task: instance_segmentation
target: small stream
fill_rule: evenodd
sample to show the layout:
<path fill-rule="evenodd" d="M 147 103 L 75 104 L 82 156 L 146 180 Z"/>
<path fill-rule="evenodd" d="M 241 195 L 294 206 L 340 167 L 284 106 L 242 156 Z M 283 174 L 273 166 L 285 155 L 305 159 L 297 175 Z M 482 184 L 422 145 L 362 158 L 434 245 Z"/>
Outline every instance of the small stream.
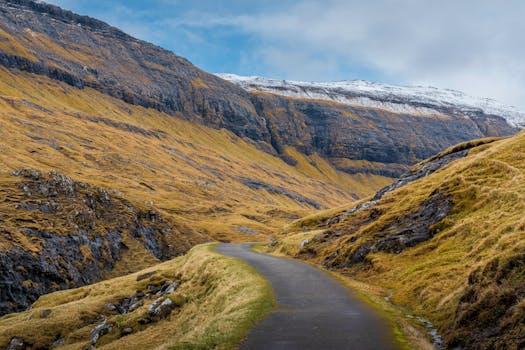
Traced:
<path fill-rule="evenodd" d="M 436 350 L 444 350 L 445 346 L 443 339 L 439 334 L 435 326 L 428 320 L 420 316 L 416 316 L 409 314 L 405 314 L 405 317 L 416 320 L 420 324 L 427 329 L 427 333 L 432 339 L 433 345 Z M 387 302 L 396 307 L 391 301 L 391 298 L 393 294 L 393 291 L 389 291 L 389 295 L 384 298 Z"/>

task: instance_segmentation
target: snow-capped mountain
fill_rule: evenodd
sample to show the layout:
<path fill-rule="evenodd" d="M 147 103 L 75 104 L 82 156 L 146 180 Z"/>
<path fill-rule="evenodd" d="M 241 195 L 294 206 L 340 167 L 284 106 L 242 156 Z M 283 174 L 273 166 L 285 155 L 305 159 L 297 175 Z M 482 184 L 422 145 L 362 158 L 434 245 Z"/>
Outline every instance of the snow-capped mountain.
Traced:
<path fill-rule="evenodd" d="M 384 109 L 393 112 L 425 115 L 442 113 L 475 117 L 481 113 L 500 116 L 506 119 L 509 124 L 521 128 L 525 128 L 525 113 L 512 106 L 506 105 L 492 99 L 473 97 L 459 91 L 419 86 L 396 86 L 359 80 L 331 82 L 306 82 L 271 79 L 254 76 L 243 76 L 222 73 L 216 75 L 240 86 L 248 91 L 261 91 L 291 97 L 334 101 L 339 103 Z"/>

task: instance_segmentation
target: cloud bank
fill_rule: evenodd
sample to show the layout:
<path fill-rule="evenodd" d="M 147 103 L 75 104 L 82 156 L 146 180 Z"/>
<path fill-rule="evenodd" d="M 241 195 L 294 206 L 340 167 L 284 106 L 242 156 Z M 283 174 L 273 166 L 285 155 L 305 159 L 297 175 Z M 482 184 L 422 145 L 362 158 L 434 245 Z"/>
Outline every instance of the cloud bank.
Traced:
<path fill-rule="evenodd" d="M 149 1 L 148 8 L 137 6 L 136 1 L 118 2 L 105 1 L 105 10 L 101 17 L 146 40 L 150 40 L 185 56 L 210 71 L 224 71 L 299 80 L 321 80 L 364 79 L 399 84 L 429 85 L 461 90 L 473 95 L 491 97 L 525 109 L 525 21 L 521 18 L 525 11 L 525 2 L 514 0 L 499 2 L 487 0 L 442 1 L 408 0 L 341 0 L 251 1 L 249 5 L 243 1 L 202 1 L 184 2 L 173 0 Z M 72 9 L 81 1 L 63 0 L 63 5 Z M 85 10 L 96 8 L 97 1 L 93 1 Z M 113 6 L 115 11 L 107 10 Z"/>

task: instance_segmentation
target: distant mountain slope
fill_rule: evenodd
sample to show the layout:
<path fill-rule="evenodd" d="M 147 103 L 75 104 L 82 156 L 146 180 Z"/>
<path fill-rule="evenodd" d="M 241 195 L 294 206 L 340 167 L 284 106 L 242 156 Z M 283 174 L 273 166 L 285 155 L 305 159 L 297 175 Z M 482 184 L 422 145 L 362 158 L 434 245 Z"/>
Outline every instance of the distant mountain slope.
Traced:
<path fill-rule="evenodd" d="M 488 144 L 484 141 L 460 145 L 415 167 L 413 172 L 386 191 L 381 191 L 373 200 L 304 218 L 288 226 L 283 237 L 283 242 L 296 235 L 310 238 L 309 242 L 303 246 L 298 256 L 311 260 L 360 280 L 385 288 L 385 298 L 403 307 L 406 313 L 425 317 L 437 325 L 448 349 L 522 349 L 525 345 L 525 220 L 523 215 L 525 208 L 525 132 L 515 136 Z"/>
<path fill-rule="evenodd" d="M 90 88 L 132 104 L 153 108 L 172 115 L 219 129 L 224 128 L 241 137 L 249 139 L 261 150 L 280 157 L 291 164 L 295 162 L 290 147 L 308 156 L 316 154 L 340 170 L 353 174 L 371 173 L 386 176 L 398 176 L 412 164 L 456 143 L 474 138 L 514 134 L 517 130 L 499 116 L 477 113 L 477 118 L 467 119 L 445 108 L 438 116 L 422 116 L 419 110 L 390 110 L 377 105 L 360 107 L 347 106 L 331 101 L 293 100 L 289 98 L 251 94 L 237 85 L 200 70 L 185 59 L 151 44 L 136 39 L 100 21 L 63 10 L 58 7 L 26 0 L 2 0 L 0 4 L 0 64 L 10 69 L 17 69 L 59 80 L 79 89 Z"/>
<path fill-rule="evenodd" d="M 11 171 L 29 167 L 45 172 L 52 170 L 101 188 L 117 190 L 136 202 L 149 203 L 166 213 L 177 217 L 189 225 L 218 239 L 252 240 L 260 234 L 265 235 L 286 222 L 319 208 L 326 208 L 334 204 L 341 204 L 366 195 L 392 181 L 386 177 L 367 175 L 352 175 L 336 171 L 328 162 L 315 155 L 307 156 L 289 149 L 297 164 L 293 166 L 272 155 L 257 149 L 249 139 L 244 140 L 226 130 L 217 130 L 173 117 L 155 110 L 128 104 L 89 88 L 78 90 L 58 81 L 42 76 L 0 68 L 0 102 L 2 123 L 0 129 L 0 171 Z"/>
<path fill-rule="evenodd" d="M 1 0 L 0 5 L 0 64 L 10 68 L 17 68 L 63 81 L 78 88 L 90 87 L 133 104 L 149 107 L 174 114 L 179 113 L 189 120 L 198 120 L 214 127 L 226 127 L 239 135 L 248 136 L 254 139 L 265 139 L 265 124 L 257 115 L 250 103 L 246 103 L 247 95 L 243 90 L 195 67 L 189 61 L 159 47 L 134 38 L 113 27 L 95 19 L 78 15 L 55 6 L 28 0 Z"/>
<path fill-rule="evenodd" d="M 215 74 L 220 77 L 236 84 L 248 91 L 262 91 L 284 96 L 311 99 L 318 99 L 353 105 L 383 109 L 397 113 L 405 113 L 419 115 L 444 114 L 462 116 L 473 119 L 486 115 L 500 116 L 506 120 L 510 125 L 521 128 L 525 127 L 525 113 L 512 106 L 508 106 L 491 99 L 468 96 L 462 92 L 453 90 L 419 86 L 396 86 L 359 80 L 332 82 L 306 82 L 271 79 L 253 76 L 240 76 L 233 74 Z"/>

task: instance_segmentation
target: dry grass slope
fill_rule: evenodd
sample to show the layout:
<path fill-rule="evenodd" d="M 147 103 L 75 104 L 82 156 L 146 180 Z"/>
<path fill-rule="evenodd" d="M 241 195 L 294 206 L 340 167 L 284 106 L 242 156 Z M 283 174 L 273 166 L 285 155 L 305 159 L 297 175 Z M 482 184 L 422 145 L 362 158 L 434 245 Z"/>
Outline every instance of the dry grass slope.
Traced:
<path fill-rule="evenodd" d="M 345 209 L 322 213 L 294 223 L 285 230 L 289 233 L 318 229 L 327 230 L 328 234 L 318 235 L 307 247 L 308 253 L 300 256 L 316 262 L 326 264 L 361 281 L 392 291 L 391 302 L 435 322 L 449 347 L 458 346 L 475 349 L 517 349 L 525 346 L 525 282 L 524 269 L 525 197 L 525 132 L 516 136 L 472 149 L 466 158 L 453 162 L 439 171 L 386 195 L 373 207 L 349 216 L 342 222 L 327 226 L 325 221 Z M 445 218 L 427 228 L 434 237 L 411 247 L 403 247 L 395 252 L 371 251 L 362 262 L 352 260 L 359 247 L 379 242 L 392 235 L 409 220 L 416 222 L 423 219 L 414 216 L 430 198 L 448 198 L 454 204 Z"/>
<path fill-rule="evenodd" d="M 34 304 L 32 309 L 22 313 L 7 315 L 0 319 L 0 347 L 6 346 L 13 337 L 19 337 L 34 348 L 49 348 L 55 341 L 60 340 L 60 349 L 82 349 L 89 345 L 91 330 L 106 317 L 113 330 L 98 340 L 96 349 L 234 349 L 257 319 L 266 314 L 274 305 L 271 287 L 255 270 L 239 260 L 220 255 L 213 250 L 213 245 L 208 244 L 195 247 L 185 256 L 171 260 L 134 274 L 105 281 L 81 288 L 53 293 L 42 297 Z M 168 318 L 147 324 L 141 324 L 140 319 L 144 319 L 148 308 L 155 296 L 146 300 L 143 306 L 132 312 L 122 315 L 108 310 L 104 305 L 116 302 L 139 291 L 148 292 L 147 286 L 173 280 L 174 276 L 180 283 L 180 287 L 168 297 L 175 303 L 176 307 Z M 123 336 L 121 331 L 126 328 L 132 328 L 132 334 Z M 149 276 L 137 282 L 137 276 Z"/>
<path fill-rule="evenodd" d="M 350 175 L 337 171 L 316 155 L 306 156 L 290 148 L 290 155 L 297 160 L 297 166 L 288 165 L 279 158 L 258 150 L 251 141 L 242 139 L 225 130 L 215 130 L 153 110 L 127 104 L 88 88 L 81 90 L 47 78 L 13 70 L 0 69 L 0 116 L 2 120 L 0 152 L 0 171 L 8 172 L 17 169 L 30 167 L 44 171 L 55 170 L 83 182 L 87 182 L 99 187 L 117 190 L 131 200 L 151 205 L 204 233 L 208 233 L 220 240 L 256 240 L 270 233 L 290 220 L 314 212 L 313 202 L 323 208 L 353 201 L 352 192 L 363 197 L 392 180 L 380 176 Z M 249 187 L 250 179 L 264 182 L 264 188 Z"/>

